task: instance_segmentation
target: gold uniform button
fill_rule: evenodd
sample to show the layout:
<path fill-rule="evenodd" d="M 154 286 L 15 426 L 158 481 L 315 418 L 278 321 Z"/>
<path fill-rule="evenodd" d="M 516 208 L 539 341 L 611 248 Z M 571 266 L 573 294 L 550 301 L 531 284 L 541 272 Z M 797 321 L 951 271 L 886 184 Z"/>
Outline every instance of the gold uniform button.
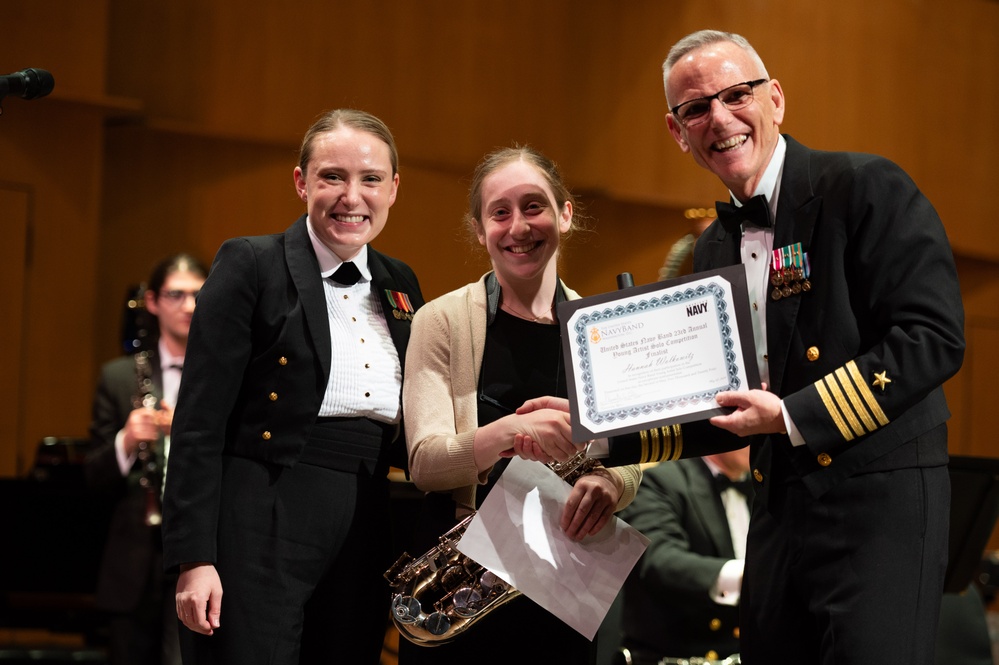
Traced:
<path fill-rule="evenodd" d="M 705 659 L 709 661 L 715 661 L 719 659 L 719 656 L 717 652 L 713 650 L 709 650 L 705 655 Z"/>
<path fill-rule="evenodd" d="M 820 356 L 819 349 L 815 346 L 811 346 L 813 347 L 809 347 L 806 353 L 806 356 L 808 360 L 813 362 L 817 360 Z"/>
<path fill-rule="evenodd" d="M 265 440 L 270 440 L 272 435 L 269 431 L 264 431 L 261 437 Z"/>
<path fill-rule="evenodd" d="M 277 401 L 278 397 L 277 393 L 272 391 L 269 395 L 270 402 L 271 401 Z"/>
<path fill-rule="evenodd" d="M 710 631 L 718 631 L 721 627 L 721 620 L 717 618 L 712 618 L 709 624 Z"/>
<path fill-rule="evenodd" d="M 753 475 L 754 479 L 758 482 L 763 482 L 763 476 L 762 472 L 758 469 L 754 469 L 753 471 Z"/>
<path fill-rule="evenodd" d="M 288 359 L 283 356 L 278 359 L 279 366 L 280 365 L 284 366 L 288 364 Z"/>
<path fill-rule="evenodd" d="M 824 467 L 828 467 L 832 463 L 832 459 L 830 455 L 826 453 L 822 453 L 817 456 L 817 460 L 820 465 Z"/>
<path fill-rule="evenodd" d="M 738 626 L 733 629 L 732 633 L 734 638 L 738 639 L 740 636 L 740 631 Z"/>

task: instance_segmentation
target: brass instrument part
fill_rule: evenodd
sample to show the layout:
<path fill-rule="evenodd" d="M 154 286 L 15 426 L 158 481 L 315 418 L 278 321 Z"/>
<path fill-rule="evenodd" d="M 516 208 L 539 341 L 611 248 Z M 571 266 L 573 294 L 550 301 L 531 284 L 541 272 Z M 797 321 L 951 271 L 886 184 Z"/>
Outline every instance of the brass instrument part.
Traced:
<path fill-rule="evenodd" d="M 405 552 L 384 575 L 392 590 L 391 607 L 392 620 L 401 635 L 413 643 L 424 646 L 436 646 L 450 642 L 492 611 L 520 595 L 519 591 L 473 560 L 457 550 L 456 546 L 474 516 L 473 512 L 440 537 L 437 545 L 417 559 Z M 554 462 L 547 465 L 561 478 L 571 483 L 597 466 L 597 461 L 580 452 L 565 462 Z"/>

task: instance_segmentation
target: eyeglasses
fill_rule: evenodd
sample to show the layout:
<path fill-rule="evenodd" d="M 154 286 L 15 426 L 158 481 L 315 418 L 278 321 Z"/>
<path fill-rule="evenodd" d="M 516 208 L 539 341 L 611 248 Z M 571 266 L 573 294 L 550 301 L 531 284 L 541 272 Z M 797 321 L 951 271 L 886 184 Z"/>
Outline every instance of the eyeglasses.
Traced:
<path fill-rule="evenodd" d="M 711 102 L 716 99 L 727 109 L 731 111 L 738 110 L 751 104 L 754 98 L 754 88 L 769 81 L 765 78 L 732 85 L 712 95 L 698 98 L 682 103 L 669 110 L 676 117 L 683 126 L 688 128 L 705 122 L 710 114 Z"/>
<path fill-rule="evenodd" d="M 189 297 L 196 299 L 200 291 L 168 290 L 160 293 L 160 297 L 167 302 L 174 304 L 178 304 L 184 302 Z"/>

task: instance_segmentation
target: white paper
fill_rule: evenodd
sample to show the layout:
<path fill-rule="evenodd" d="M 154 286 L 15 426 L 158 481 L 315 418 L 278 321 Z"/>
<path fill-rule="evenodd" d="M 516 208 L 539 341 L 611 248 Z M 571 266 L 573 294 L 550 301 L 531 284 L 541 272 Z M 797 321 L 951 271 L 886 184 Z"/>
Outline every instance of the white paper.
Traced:
<path fill-rule="evenodd" d="M 629 573 L 650 542 L 645 536 L 615 516 L 601 532 L 577 542 L 568 539 L 558 524 L 571 487 L 544 464 L 513 458 L 485 500 L 457 545 L 459 550 L 497 575 L 586 637 L 592 640 Z"/>

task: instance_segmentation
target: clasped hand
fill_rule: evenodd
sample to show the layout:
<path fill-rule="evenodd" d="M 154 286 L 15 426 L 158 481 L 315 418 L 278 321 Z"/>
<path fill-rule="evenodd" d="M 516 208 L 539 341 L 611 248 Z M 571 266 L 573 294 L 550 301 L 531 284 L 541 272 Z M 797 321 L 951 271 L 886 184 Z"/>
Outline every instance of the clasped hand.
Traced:
<path fill-rule="evenodd" d="M 161 400 L 159 409 L 140 407 L 130 412 L 124 427 L 124 442 L 125 452 L 130 455 L 135 453 L 140 442 L 157 440 L 161 435 L 169 435 L 171 430 L 173 414 L 173 409 L 166 402 Z"/>
<path fill-rule="evenodd" d="M 576 481 L 563 509 L 560 525 L 567 537 L 576 542 L 589 535 L 596 535 L 610 520 L 623 492 L 623 484 L 613 473 L 602 467 L 598 467 Z M 526 401 L 516 412 L 521 418 L 529 418 L 536 414 L 559 414 L 557 421 L 565 426 L 564 435 L 571 444 L 571 421 L 569 417 L 569 401 L 563 398 L 547 396 Z M 513 453 L 527 459 L 549 462 L 533 432 L 526 432 L 515 435 Z M 585 448 L 584 444 L 572 444 L 571 455 Z"/>
<path fill-rule="evenodd" d="M 558 409 L 540 408 L 521 412 L 519 409 L 515 415 L 509 416 L 514 422 L 514 431 L 513 447 L 500 452 L 500 457 L 509 457 L 518 456 L 528 460 L 549 463 L 554 461 L 563 462 L 573 457 L 583 447 L 573 443 L 571 433 L 571 424 L 569 413 Z"/>

